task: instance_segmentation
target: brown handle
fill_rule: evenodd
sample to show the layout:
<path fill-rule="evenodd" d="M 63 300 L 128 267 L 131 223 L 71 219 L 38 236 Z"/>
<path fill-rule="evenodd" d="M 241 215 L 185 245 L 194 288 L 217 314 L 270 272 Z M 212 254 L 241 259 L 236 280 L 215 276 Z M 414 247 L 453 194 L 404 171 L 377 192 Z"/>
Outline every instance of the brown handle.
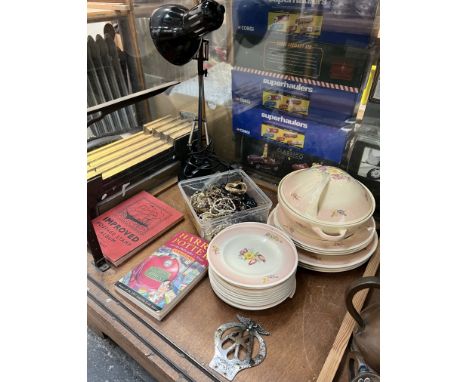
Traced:
<path fill-rule="evenodd" d="M 369 288 L 376 288 L 380 289 L 380 281 L 378 277 L 363 277 L 352 282 L 347 289 L 345 294 L 346 304 L 347 309 L 350 314 L 355 320 L 361 328 L 365 327 L 364 321 L 353 305 L 353 298 L 355 294 L 361 290 Z"/>

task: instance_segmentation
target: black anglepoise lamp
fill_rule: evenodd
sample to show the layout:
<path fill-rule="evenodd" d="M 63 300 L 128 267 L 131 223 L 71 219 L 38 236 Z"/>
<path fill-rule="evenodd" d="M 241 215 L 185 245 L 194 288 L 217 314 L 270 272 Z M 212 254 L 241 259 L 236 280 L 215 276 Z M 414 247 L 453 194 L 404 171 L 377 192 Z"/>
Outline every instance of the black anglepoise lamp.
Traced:
<path fill-rule="evenodd" d="M 183 176 L 187 178 L 204 175 L 212 173 L 219 162 L 210 150 L 210 142 L 206 122 L 205 100 L 204 93 L 204 81 L 203 77 L 207 75 L 207 70 L 203 68 L 203 61 L 208 61 L 208 41 L 203 39 L 204 35 L 217 29 L 223 24 L 225 8 L 213 0 L 203 0 L 192 9 L 173 4 L 160 7 L 153 12 L 150 18 L 150 33 L 156 48 L 163 57 L 172 64 L 179 65 L 187 64 L 192 58 L 197 60 L 199 90 L 197 119 L 193 122 L 188 144 L 190 153 L 185 166 Z M 193 144 L 193 137 L 197 125 L 197 134 L 196 145 Z M 203 127 L 205 131 L 206 145 L 203 145 Z"/>

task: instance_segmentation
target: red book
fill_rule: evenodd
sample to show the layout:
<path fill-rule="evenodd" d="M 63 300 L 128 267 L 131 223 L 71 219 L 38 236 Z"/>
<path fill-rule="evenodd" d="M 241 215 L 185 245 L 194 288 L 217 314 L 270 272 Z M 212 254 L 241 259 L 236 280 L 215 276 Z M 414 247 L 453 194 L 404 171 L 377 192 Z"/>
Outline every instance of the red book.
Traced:
<path fill-rule="evenodd" d="M 115 266 L 119 265 L 174 225 L 183 219 L 183 214 L 145 191 L 143 191 L 132 197 L 94 219 L 92 223 L 95 231 L 102 251 L 105 258 Z"/>

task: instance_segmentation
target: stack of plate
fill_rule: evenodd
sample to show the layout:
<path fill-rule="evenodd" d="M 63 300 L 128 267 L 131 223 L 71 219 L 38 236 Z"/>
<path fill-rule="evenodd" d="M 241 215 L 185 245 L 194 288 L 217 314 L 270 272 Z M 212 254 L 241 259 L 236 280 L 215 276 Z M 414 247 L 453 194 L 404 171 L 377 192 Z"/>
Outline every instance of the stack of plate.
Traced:
<path fill-rule="evenodd" d="M 306 235 L 300 231 L 295 229 L 286 222 L 280 206 L 278 205 L 271 213 L 268 219 L 268 224 L 281 230 L 289 236 L 298 248 L 299 266 L 309 269 L 321 272 L 344 272 L 358 267 L 365 263 L 375 251 L 378 243 L 378 239 L 375 229 L 375 222 L 372 217 L 367 223 L 352 235 L 347 237 L 340 241 L 326 241 L 319 237 L 312 234 Z"/>
<path fill-rule="evenodd" d="M 378 241 L 375 231 L 375 222 L 372 216 L 375 209 L 375 201 L 371 192 L 361 183 L 339 168 L 321 165 L 315 165 L 310 168 L 293 172 L 282 179 L 278 187 L 278 205 L 269 218 L 269 224 L 280 229 L 288 235 L 299 249 L 299 265 L 311 269 L 324 272 L 340 272 L 356 268 L 368 260 L 377 247 Z"/>
<path fill-rule="evenodd" d="M 216 295 L 228 304 L 241 309 L 252 310 L 261 310 L 276 306 L 294 294 L 296 286 L 295 275 L 298 263 L 298 255 L 295 245 L 285 233 L 278 229 L 266 224 L 249 222 L 237 224 L 227 228 L 220 232 L 209 244 L 207 254 L 209 265 L 209 277 L 212 288 Z"/>

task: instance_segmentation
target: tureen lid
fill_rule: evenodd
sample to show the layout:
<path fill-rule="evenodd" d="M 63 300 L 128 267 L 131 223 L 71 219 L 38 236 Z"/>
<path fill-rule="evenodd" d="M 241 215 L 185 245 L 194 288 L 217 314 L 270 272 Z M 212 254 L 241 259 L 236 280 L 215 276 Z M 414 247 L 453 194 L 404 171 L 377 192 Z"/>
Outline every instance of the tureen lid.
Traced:
<path fill-rule="evenodd" d="M 339 168 L 322 165 L 315 165 L 310 168 L 292 172 L 282 180 L 278 188 L 278 195 L 281 203 L 297 214 L 307 219 L 327 224 L 351 224 L 366 219 L 371 216 L 375 208 L 375 201 L 369 190 L 361 183 Z"/>

